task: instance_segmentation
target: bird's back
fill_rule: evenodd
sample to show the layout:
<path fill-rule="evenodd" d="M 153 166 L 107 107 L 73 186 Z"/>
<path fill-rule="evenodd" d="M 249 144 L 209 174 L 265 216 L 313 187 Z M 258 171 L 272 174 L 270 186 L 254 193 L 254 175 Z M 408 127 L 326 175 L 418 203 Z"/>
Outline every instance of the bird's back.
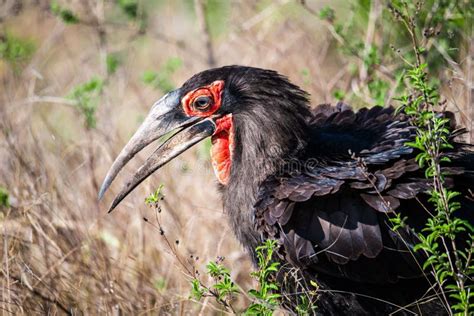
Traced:
<path fill-rule="evenodd" d="M 323 105 L 316 108 L 310 121 L 311 138 L 297 168 L 290 166 L 281 174 L 272 176 L 261 185 L 256 211 L 257 224 L 266 237 L 278 238 L 282 245 L 279 253 L 281 260 L 301 269 L 306 278 L 316 278 L 325 288 L 335 292 L 324 296 L 320 301 L 327 313 L 344 312 L 344 304 L 348 304 L 347 310 L 358 310 L 370 314 L 392 312 L 422 297 L 430 282 L 421 267 L 425 259 L 421 252 L 414 252 L 413 247 L 419 240 L 412 227 L 419 233 L 430 216 L 420 203 L 429 205 L 426 193 L 431 187 L 431 180 L 426 178 L 424 172 L 415 160 L 417 152 L 405 143 L 414 139 L 416 130 L 404 115 L 395 115 L 393 108 L 376 107 L 355 112 L 346 105 L 341 104 L 335 107 Z M 462 210 L 457 215 L 474 223 L 474 203 L 469 198 L 470 188 L 474 187 L 474 154 L 468 146 L 456 142 L 454 148 L 445 154 L 451 157 L 451 164 L 442 167 L 447 174 L 446 185 L 462 192 Z M 408 217 L 407 226 L 394 230 L 390 219 L 397 215 Z M 424 310 L 437 309 L 442 305 L 438 302 L 424 305 Z M 335 298 L 337 291 L 356 293 Z M 421 301 L 431 301 L 425 297 Z"/>

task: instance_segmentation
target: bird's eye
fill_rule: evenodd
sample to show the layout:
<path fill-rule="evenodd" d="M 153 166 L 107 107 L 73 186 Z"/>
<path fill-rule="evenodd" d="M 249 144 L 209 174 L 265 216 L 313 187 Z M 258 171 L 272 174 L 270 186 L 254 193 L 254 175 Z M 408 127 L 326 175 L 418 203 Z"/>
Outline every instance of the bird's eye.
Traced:
<path fill-rule="evenodd" d="M 212 100 L 210 96 L 203 95 L 196 98 L 193 103 L 193 107 L 197 110 L 204 110 L 208 109 L 212 102 Z"/>

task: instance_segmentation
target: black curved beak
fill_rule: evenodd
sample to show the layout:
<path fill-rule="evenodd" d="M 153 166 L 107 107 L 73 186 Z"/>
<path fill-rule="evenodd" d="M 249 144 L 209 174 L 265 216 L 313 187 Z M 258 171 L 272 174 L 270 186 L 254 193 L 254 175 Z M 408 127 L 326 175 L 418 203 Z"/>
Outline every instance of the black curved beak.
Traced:
<path fill-rule="evenodd" d="M 133 176 L 123 187 L 110 206 L 109 213 L 131 192 L 144 180 L 153 173 L 167 163 L 194 145 L 213 134 L 216 128 L 214 121 L 210 118 L 189 117 L 185 115 L 181 108 L 180 101 L 180 90 L 178 89 L 167 94 L 154 104 L 145 120 L 122 150 L 110 168 L 104 180 L 99 192 L 99 200 L 101 199 L 113 181 L 126 164 L 140 151 L 148 145 L 171 132 L 172 136 L 159 145 L 158 147 Z"/>

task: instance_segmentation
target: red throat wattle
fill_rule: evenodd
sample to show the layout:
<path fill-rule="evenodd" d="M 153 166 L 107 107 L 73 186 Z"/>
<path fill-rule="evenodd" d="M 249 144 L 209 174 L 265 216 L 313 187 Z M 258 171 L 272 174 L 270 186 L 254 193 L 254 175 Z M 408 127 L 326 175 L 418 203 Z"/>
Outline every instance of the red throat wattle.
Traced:
<path fill-rule="evenodd" d="M 211 152 L 211 159 L 213 168 L 216 176 L 219 182 L 224 185 L 227 185 L 229 181 L 232 161 L 234 134 L 232 114 L 229 114 L 216 120 L 216 130 L 211 139 L 212 143 Z"/>

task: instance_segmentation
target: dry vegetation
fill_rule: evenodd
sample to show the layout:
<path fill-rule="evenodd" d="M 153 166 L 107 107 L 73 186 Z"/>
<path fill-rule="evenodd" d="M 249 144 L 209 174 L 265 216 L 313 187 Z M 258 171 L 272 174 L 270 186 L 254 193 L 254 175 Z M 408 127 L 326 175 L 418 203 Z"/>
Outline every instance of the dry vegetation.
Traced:
<path fill-rule="evenodd" d="M 211 302 L 197 303 L 189 299 L 189 280 L 156 228 L 142 219 L 146 216 L 153 223 L 156 214 L 144 204 L 144 198 L 161 183 L 165 184 L 165 198 L 160 218 L 168 240 L 180 242 L 176 247 L 183 258 L 199 257 L 196 266 L 202 270 L 206 262 L 223 255 L 234 280 L 242 287 L 249 286 L 251 265 L 246 255 L 234 239 L 224 216 L 214 177 L 207 163 L 207 146 L 203 145 L 178 158 L 132 193 L 113 214 L 106 214 L 108 203 L 118 189 L 116 185 L 101 203 L 97 201 L 98 186 L 111 163 L 151 106 L 163 93 L 142 82 L 143 73 L 149 70 L 158 71 L 172 58 L 178 57 L 183 63 L 169 78 L 176 86 L 195 73 L 214 65 L 242 64 L 274 69 L 286 75 L 312 94 L 313 103 L 334 102 L 333 92 L 336 88 L 357 93 L 359 104 L 370 104 L 373 100 L 363 86 L 368 79 L 361 60 L 343 61 L 335 54 L 331 26 L 315 17 L 310 10 L 319 10 L 325 3 L 308 0 L 308 9 L 293 1 L 230 1 L 219 14 L 206 19 L 200 10 L 201 1 L 159 1 L 153 5 L 147 2 L 147 31 L 143 35 L 135 22 L 126 20 L 111 1 L 65 1 L 60 3 L 73 9 L 83 22 L 69 26 L 51 13 L 48 1 L 6 1 L 0 3 L 0 37 L 8 33 L 32 42 L 36 48 L 30 58 L 16 65 L 0 58 L 0 185 L 9 192 L 10 206 L 0 206 L 1 283 L 0 308 L 4 314 L 52 313 L 123 314 L 208 314 L 214 311 Z M 67 96 L 78 85 L 95 76 L 105 78 L 104 89 L 100 92 L 96 128 L 86 127 L 84 116 Z M 472 113 L 470 92 L 463 88 L 471 70 L 469 66 L 460 66 L 461 82 L 446 82 L 448 105 L 462 115 L 463 122 L 469 125 Z M 107 55 L 112 53 L 120 55 L 120 64 L 115 73 L 107 73 Z M 379 68 L 390 80 L 390 64 Z M 340 14 L 348 14 L 348 7 L 341 1 Z M 366 41 L 381 40 L 369 32 Z M 353 64 L 359 67 L 355 75 L 349 72 Z M 127 168 L 129 173 L 137 167 L 136 163 Z"/>

